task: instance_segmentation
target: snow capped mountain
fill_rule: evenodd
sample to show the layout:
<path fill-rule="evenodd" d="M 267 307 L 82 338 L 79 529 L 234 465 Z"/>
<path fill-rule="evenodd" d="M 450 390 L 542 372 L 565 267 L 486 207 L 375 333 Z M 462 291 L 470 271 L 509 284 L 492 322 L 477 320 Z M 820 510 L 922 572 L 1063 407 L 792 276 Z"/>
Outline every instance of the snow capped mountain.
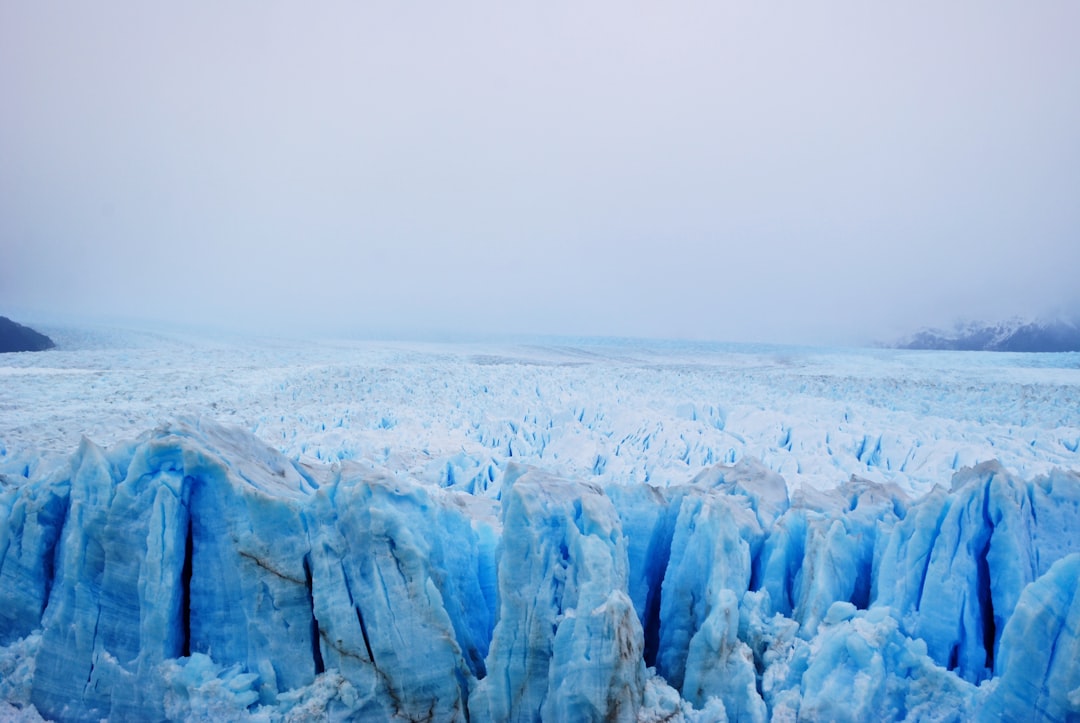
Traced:
<path fill-rule="evenodd" d="M 1048 320 L 1029 320 L 1021 318 L 1015 318 L 1004 322 L 992 323 L 966 322 L 957 324 L 951 332 L 934 329 L 923 330 L 896 344 L 896 348 L 925 350 L 1036 352 L 1071 352 L 1080 351 L 1080 325 L 1074 320 L 1062 319 Z"/>
<path fill-rule="evenodd" d="M 169 344 L 22 355 L 0 368 L 0 680 L 0 718 L 75 720 L 593 720 L 662 721 L 1075 719 L 1080 713 L 1080 445 L 1080 356 L 943 355 L 881 350 L 856 352 L 598 341 L 476 347 L 264 342 L 239 345 L 174 338 Z"/>

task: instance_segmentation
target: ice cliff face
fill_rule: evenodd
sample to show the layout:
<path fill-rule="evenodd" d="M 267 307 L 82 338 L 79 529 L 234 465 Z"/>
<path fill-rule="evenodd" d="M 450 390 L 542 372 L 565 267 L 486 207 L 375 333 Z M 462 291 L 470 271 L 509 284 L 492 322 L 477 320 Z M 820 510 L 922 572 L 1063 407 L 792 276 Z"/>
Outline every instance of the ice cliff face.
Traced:
<path fill-rule="evenodd" d="M 85 440 L 68 464 L 32 477 L 0 476 L 0 697 L 8 711 L 62 720 L 205 719 L 299 720 L 312 717 L 418 720 L 962 720 L 1027 717 L 1067 722 L 1080 716 L 1080 477 L 1063 472 L 1023 482 L 992 463 L 960 472 L 951 485 L 912 502 L 897 490 L 853 480 L 833 493 L 800 493 L 789 499 L 784 479 L 755 463 L 713 467 L 682 486 L 602 485 L 554 477 L 539 469 L 510 465 L 484 494 L 468 494 L 352 463 L 305 468 L 242 431 L 194 421 L 165 427 L 106 450 Z"/>

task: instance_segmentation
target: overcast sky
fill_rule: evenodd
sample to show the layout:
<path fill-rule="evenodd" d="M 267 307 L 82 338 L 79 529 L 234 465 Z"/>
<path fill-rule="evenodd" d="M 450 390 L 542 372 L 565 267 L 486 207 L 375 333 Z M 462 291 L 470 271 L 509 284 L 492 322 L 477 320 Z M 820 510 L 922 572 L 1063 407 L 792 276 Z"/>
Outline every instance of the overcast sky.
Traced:
<path fill-rule="evenodd" d="M 125 317 L 255 328 L 334 329 L 380 333 L 507 332 L 655 336 L 729 340 L 858 341 L 961 318 L 991 318 L 1080 308 L 1080 2 L 549 2 L 537 3 L 0 2 L 0 314 Z"/>

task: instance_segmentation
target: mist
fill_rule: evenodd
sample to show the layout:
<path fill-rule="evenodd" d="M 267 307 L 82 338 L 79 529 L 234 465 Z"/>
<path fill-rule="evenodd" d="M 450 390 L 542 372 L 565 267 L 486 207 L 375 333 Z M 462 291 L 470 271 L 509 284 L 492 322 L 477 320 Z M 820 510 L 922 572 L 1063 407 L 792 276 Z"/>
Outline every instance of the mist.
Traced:
<path fill-rule="evenodd" d="M 847 1 L 816 4 L 623 3 L 515 5 L 468 3 L 423 8 L 395 3 L 321 4 L 316 8 L 273 2 L 158 4 L 0 4 L 0 313 L 129 318 L 240 329 L 393 334 L 576 334 L 789 342 L 860 342 L 959 320 L 1080 310 L 1080 202 L 1080 5 L 1071 2 L 907 3 L 885 8 Z"/>

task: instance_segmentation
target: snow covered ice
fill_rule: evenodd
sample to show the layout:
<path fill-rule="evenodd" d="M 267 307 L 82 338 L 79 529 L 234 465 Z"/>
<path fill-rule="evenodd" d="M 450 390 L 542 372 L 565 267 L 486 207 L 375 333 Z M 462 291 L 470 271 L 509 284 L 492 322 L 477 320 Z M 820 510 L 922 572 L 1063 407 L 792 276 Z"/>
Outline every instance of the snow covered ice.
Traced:
<path fill-rule="evenodd" d="M 82 335 L 48 328 L 60 349 L 0 360 L 0 718 L 76 720 L 738 720 L 1080 720 L 1080 354 L 1030 355 L 826 350 L 581 340 L 446 345 L 252 341 L 125 334 Z"/>

